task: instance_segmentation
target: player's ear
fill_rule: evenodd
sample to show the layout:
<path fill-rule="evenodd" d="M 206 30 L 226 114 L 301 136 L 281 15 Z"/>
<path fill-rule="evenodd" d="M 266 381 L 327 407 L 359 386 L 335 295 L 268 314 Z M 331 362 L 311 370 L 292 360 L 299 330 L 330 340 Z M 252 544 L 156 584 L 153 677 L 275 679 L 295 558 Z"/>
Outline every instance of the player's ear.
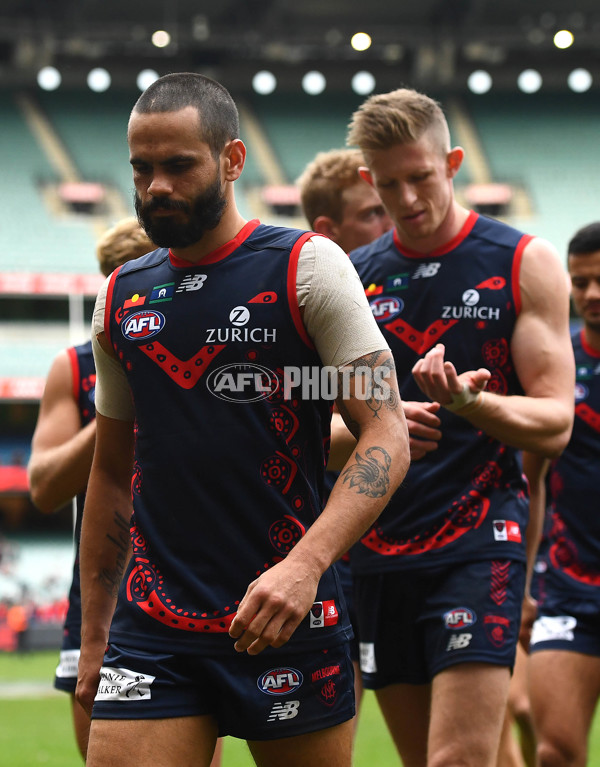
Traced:
<path fill-rule="evenodd" d="M 464 151 L 462 147 L 458 146 L 449 151 L 447 157 L 447 169 L 449 178 L 453 178 L 460 168 L 464 157 Z"/>
<path fill-rule="evenodd" d="M 370 170 L 365 166 L 359 166 L 358 173 L 361 178 L 370 185 L 374 187 L 374 182 Z"/>
<path fill-rule="evenodd" d="M 221 154 L 225 179 L 227 181 L 235 181 L 240 175 L 244 166 L 246 155 L 246 148 L 243 142 L 239 139 L 231 139 L 225 146 Z"/>
<path fill-rule="evenodd" d="M 322 234 L 335 241 L 338 230 L 338 226 L 333 219 L 327 216 L 319 216 L 313 221 L 312 230 L 320 234 Z"/>

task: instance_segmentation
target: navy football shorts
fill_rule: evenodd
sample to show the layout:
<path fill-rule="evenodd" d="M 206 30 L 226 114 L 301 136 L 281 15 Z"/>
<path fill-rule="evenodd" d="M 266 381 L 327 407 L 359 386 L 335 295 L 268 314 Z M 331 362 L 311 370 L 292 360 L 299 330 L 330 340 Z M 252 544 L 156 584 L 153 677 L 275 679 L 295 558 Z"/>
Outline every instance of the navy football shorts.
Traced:
<path fill-rule="evenodd" d="M 92 719 L 144 719 L 210 715 L 217 720 L 220 736 L 228 735 L 248 740 L 270 740 L 295 736 L 327 728 L 351 719 L 355 714 L 353 669 L 347 645 L 343 643 L 329 649 L 290 653 L 283 649 L 265 651 L 255 656 L 231 650 L 231 654 L 215 656 L 143 652 L 114 644 L 107 648 Z"/>
<path fill-rule="evenodd" d="M 354 604 L 354 588 L 351 567 L 349 562 L 342 559 L 335 563 L 338 574 L 349 618 L 352 625 L 354 636 L 350 641 L 350 651 L 352 662 L 358 662 L 359 658 L 358 628 L 357 621 L 356 612 Z"/>
<path fill-rule="evenodd" d="M 549 567 L 546 579 L 546 587 L 543 600 L 538 606 L 538 617 L 533 626 L 530 647 L 530 653 L 546 650 L 559 650 L 575 652 L 600 657 L 600 594 L 594 594 L 595 589 L 588 587 L 581 588 L 575 581 L 571 589 L 563 582 L 557 583 Z"/>
<path fill-rule="evenodd" d="M 76 686 L 78 671 L 78 666 L 80 654 L 80 627 L 77 626 L 71 629 L 65 629 L 59 659 L 59 663 L 55 673 L 54 686 L 56 689 L 65 691 L 74 694 Z"/>
<path fill-rule="evenodd" d="M 408 571 L 355 575 L 355 591 L 359 626 L 361 667 L 364 686 L 368 689 L 378 689 L 394 683 L 428 684 L 436 674 L 453 665 L 466 662 L 482 662 L 513 668 L 518 638 L 525 581 L 525 563 L 507 560 L 492 560 Z"/>

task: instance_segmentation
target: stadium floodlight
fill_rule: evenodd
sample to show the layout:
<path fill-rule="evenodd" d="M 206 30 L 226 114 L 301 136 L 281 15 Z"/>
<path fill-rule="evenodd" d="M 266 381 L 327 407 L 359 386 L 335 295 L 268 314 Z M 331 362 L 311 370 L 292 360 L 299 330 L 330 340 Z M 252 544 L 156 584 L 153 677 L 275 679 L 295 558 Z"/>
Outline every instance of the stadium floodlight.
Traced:
<path fill-rule="evenodd" d="M 364 32 L 357 32 L 352 36 L 351 41 L 351 45 L 354 50 L 359 51 L 364 51 L 371 47 L 372 41 L 370 35 Z"/>
<path fill-rule="evenodd" d="M 537 92 L 541 87 L 543 82 L 542 77 L 538 71 L 533 69 L 526 69 L 521 72 L 518 77 L 517 82 L 519 88 L 522 92 L 530 94 Z"/>
<path fill-rule="evenodd" d="M 467 82 L 468 87 L 471 92 L 480 95 L 488 92 L 491 88 L 493 83 L 491 75 L 486 70 L 474 70 L 469 76 Z"/>
<path fill-rule="evenodd" d="M 267 95 L 273 93 L 277 85 L 277 80 L 275 76 L 272 72 L 265 70 L 261 70 L 255 74 L 252 81 L 252 85 L 255 92 L 261 95 Z"/>
<path fill-rule="evenodd" d="M 571 90 L 578 93 L 586 92 L 591 87 L 593 80 L 591 73 L 586 68 L 576 68 L 568 75 L 568 85 Z"/>
<path fill-rule="evenodd" d="M 60 72 L 54 66 L 46 66 L 39 70 L 37 77 L 37 81 L 40 88 L 47 91 L 51 91 L 56 89 L 60 86 L 62 79 Z"/>
<path fill-rule="evenodd" d="M 355 73 L 351 82 L 352 88 L 355 93 L 363 96 L 371 94 L 375 88 L 376 82 L 375 78 L 371 72 L 365 71 L 360 71 Z"/>
<path fill-rule="evenodd" d="M 573 44 L 574 40 L 574 36 L 572 32 L 568 30 L 563 29 L 556 32 L 554 36 L 553 41 L 555 46 L 560 49 L 564 49 L 568 48 Z"/>
<path fill-rule="evenodd" d="M 137 86 L 140 91 L 143 91 L 159 78 L 158 74 L 155 70 L 149 69 L 144 69 L 138 73 L 136 81 Z"/>
<path fill-rule="evenodd" d="M 111 77 L 108 71 L 103 68 L 99 67 L 93 69 L 88 73 L 87 80 L 88 87 L 93 91 L 99 93 L 108 90 L 111 84 Z"/>
<path fill-rule="evenodd" d="M 314 70 L 306 73 L 302 79 L 302 87 L 305 92 L 310 95 L 317 95 L 323 92 L 326 87 L 326 79 L 321 72 Z"/>
<path fill-rule="evenodd" d="M 171 35 L 167 31 L 163 30 L 156 30 L 152 35 L 151 39 L 154 46 L 159 48 L 163 48 L 168 46 L 171 42 Z"/>

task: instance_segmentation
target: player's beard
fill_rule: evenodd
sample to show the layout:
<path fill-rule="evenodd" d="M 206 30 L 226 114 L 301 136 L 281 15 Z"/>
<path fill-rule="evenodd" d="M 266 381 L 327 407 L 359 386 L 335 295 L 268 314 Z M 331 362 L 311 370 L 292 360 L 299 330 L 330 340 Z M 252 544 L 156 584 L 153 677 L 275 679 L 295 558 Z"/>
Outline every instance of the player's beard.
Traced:
<path fill-rule="evenodd" d="M 214 229 L 221 220 L 227 201 L 222 191 L 218 173 L 211 185 L 195 198 L 191 204 L 181 201 L 172 200 L 168 198 L 152 198 L 147 204 L 143 204 L 136 192 L 134 200 L 135 210 L 139 221 L 150 239 L 159 247 L 172 248 L 184 248 L 199 242 L 206 232 Z M 157 210 L 169 210 L 180 211 L 186 214 L 185 218 L 166 216 L 155 217 L 151 214 Z"/>

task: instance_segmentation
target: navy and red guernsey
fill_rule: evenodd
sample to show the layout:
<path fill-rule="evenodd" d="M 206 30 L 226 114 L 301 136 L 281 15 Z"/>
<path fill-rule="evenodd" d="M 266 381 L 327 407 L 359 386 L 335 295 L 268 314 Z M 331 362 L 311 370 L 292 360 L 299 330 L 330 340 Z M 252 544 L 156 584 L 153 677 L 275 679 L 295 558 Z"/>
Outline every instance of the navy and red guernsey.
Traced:
<path fill-rule="evenodd" d="M 549 481 L 551 503 L 548 513 L 550 517 L 546 557 L 557 586 L 562 583 L 571 589 L 580 584 L 583 598 L 600 598 L 600 482 L 598 467 L 598 457 L 600 453 L 600 352 L 594 350 L 585 341 L 585 331 L 579 331 L 572 336 L 576 365 L 575 416 L 572 435 L 568 445 L 561 455 L 551 466 Z"/>
<path fill-rule="evenodd" d="M 439 342 L 446 346 L 445 358 L 455 364 L 458 373 L 483 367 L 492 371 L 487 390 L 506 395 L 523 393 L 511 357 L 511 337 L 520 308 L 519 273 L 522 251 L 531 238 L 501 223 L 471 212 L 459 234 L 447 245 L 425 256 L 408 250 L 401 245 L 394 230 L 349 255 L 363 282 L 375 317 L 394 355 L 402 399 L 422 401 L 426 399 L 410 373 L 415 363 Z M 444 409 L 440 411 L 442 437 L 437 450 L 412 463 L 404 482 L 372 528 L 352 550 L 351 564 L 356 572 L 374 572 L 494 558 L 525 560 L 524 534 L 528 516 L 526 488 L 516 451 L 476 429 L 465 419 Z"/>
<path fill-rule="evenodd" d="M 67 349 L 72 371 L 72 393 L 79 410 L 81 421 L 81 427 L 85 426 L 95 418 L 95 388 L 96 374 L 91 341 Z M 81 628 L 81 603 L 79 557 L 79 546 L 83 511 L 85 499 L 85 493 L 80 493 L 76 498 L 76 516 L 74 536 L 76 552 L 73 568 L 73 573 L 69 596 L 69 606 L 65 622 L 65 630 L 79 633 Z"/>
<path fill-rule="evenodd" d="M 155 650 L 166 647 L 212 654 L 232 652 L 233 641 L 226 633 L 250 582 L 283 559 L 322 511 L 324 469 L 329 440 L 331 402 L 300 399 L 300 386 L 285 399 L 284 367 L 323 366 L 302 323 L 296 295 L 296 269 L 301 246 L 312 234 L 248 222 L 235 239 L 196 264 L 179 260 L 163 248 L 122 266 L 109 284 L 105 327 L 129 381 L 135 405 L 137 432 L 133 483 L 132 559 L 124 576 L 109 641 Z M 332 646 L 352 635 L 334 567 L 322 576 L 314 606 L 285 647 Z"/>

